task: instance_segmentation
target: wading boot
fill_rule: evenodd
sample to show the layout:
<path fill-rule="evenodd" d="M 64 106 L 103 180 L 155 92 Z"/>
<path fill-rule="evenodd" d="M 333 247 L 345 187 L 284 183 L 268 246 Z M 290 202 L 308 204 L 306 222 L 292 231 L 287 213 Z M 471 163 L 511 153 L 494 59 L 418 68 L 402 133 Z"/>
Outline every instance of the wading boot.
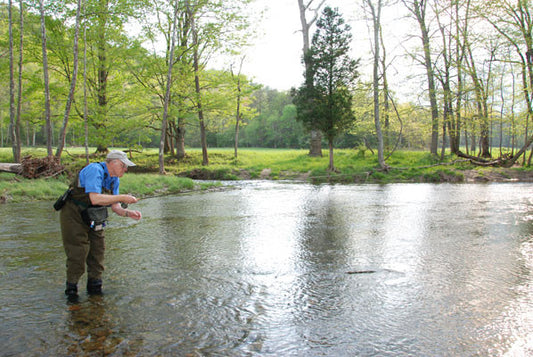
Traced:
<path fill-rule="evenodd" d="M 87 291 L 89 295 L 101 295 L 102 293 L 102 280 L 100 279 L 88 279 L 87 286 Z"/>
<path fill-rule="evenodd" d="M 78 299 L 77 283 L 71 283 L 67 282 L 66 285 L 65 295 L 66 295 L 69 301 L 74 301 Z"/>

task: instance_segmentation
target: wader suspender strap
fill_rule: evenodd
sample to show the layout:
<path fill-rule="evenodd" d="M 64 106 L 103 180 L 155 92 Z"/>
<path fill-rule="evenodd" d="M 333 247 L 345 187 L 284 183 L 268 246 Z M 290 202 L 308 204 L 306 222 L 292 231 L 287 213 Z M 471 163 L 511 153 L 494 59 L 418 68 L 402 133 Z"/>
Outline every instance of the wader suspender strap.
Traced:
<path fill-rule="evenodd" d="M 74 199 L 71 196 L 70 199 L 71 200 L 77 205 L 83 209 L 85 209 L 90 206 L 89 205 Z M 99 163 L 102 168 L 103 168 L 104 172 L 104 180 L 107 179 L 108 175 L 103 164 L 101 163 Z M 77 182 L 78 184 L 78 188 L 81 188 L 80 178 L 79 173 L 80 175 L 81 169 L 80 171 L 77 176 L 78 176 Z M 114 182 L 112 182 L 111 185 L 111 192 L 115 191 L 114 190 Z M 104 190 L 103 186 L 102 189 L 103 190 Z"/>

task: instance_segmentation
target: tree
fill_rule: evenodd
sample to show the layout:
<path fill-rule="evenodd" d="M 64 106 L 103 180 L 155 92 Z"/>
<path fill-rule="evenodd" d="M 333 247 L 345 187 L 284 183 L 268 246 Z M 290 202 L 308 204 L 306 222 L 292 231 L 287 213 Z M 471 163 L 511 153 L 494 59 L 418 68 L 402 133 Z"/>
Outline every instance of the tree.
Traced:
<path fill-rule="evenodd" d="M 285 148 L 301 148 L 308 147 L 309 136 L 304 127 L 301 121 L 296 120 L 296 106 L 292 103 L 293 99 L 290 94 L 284 91 L 280 91 L 266 87 L 259 88 L 261 89 L 256 89 L 250 97 L 251 102 L 250 107 L 254 114 L 243 117 L 243 124 L 239 141 L 241 146 L 254 147 Z"/>
<path fill-rule="evenodd" d="M 482 78 L 474 57 L 472 47 L 470 42 L 466 43 L 467 58 L 466 62 L 468 66 L 468 71 L 473 83 L 477 112 L 477 118 L 479 119 L 480 133 L 480 156 L 483 158 L 491 158 L 489 138 L 489 103 L 488 105 L 489 88 L 491 84 L 492 66 L 494 59 L 494 51 L 491 49 L 491 57 L 488 61 L 488 67 L 482 72 L 486 73 L 486 78 Z"/>
<path fill-rule="evenodd" d="M 460 5 L 458 1 L 455 5 L 455 65 L 457 69 L 457 84 L 455 106 L 455 117 L 452 112 L 448 124 L 448 130 L 450 138 L 450 143 L 451 151 L 456 155 L 460 150 L 460 144 L 462 119 L 461 114 L 463 103 L 464 88 L 463 79 L 463 62 L 465 55 L 465 41 L 462 40 L 467 33 L 466 28 L 467 28 L 470 9 L 470 1 L 468 1 L 465 8 L 464 25 L 464 29 L 461 28 L 460 23 Z M 450 97 L 449 107 L 452 108 L 453 105 Z"/>
<path fill-rule="evenodd" d="M 234 75 L 232 70 L 232 76 L 234 79 L 236 86 L 237 95 L 236 100 L 235 126 L 235 134 L 234 153 L 234 157 L 237 158 L 238 156 L 238 149 L 239 127 L 241 120 L 242 122 L 241 102 L 242 98 L 241 77 L 242 64 L 245 57 L 243 57 L 240 64 L 239 69 L 237 76 Z"/>
<path fill-rule="evenodd" d="M 94 129 L 92 135 L 92 140 L 97 141 L 98 151 L 105 151 L 110 144 L 124 132 L 124 120 L 120 120 L 132 114 L 127 110 L 132 108 L 126 102 L 136 99 L 143 100 L 130 84 L 132 63 L 139 59 L 140 46 L 129 38 L 124 29 L 126 22 L 132 21 L 140 16 L 139 12 L 146 7 L 148 0 L 86 0 L 86 15 L 84 19 L 87 25 L 88 39 L 87 43 L 88 47 L 88 91 L 90 95 L 89 122 Z"/>
<path fill-rule="evenodd" d="M 178 7 L 178 2 L 179 1 L 175 0 L 174 7 L 174 13 L 172 25 L 171 36 L 171 42 L 168 63 L 167 79 L 166 83 L 166 87 L 163 112 L 163 118 L 161 128 L 161 137 L 159 149 L 159 174 L 165 174 L 164 165 L 164 147 L 166 135 L 168 111 L 172 81 L 172 71 L 174 60 L 175 38 L 176 34 L 176 30 Z"/>
<path fill-rule="evenodd" d="M 298 109 L 298 119 L 305 123 L 308 128 L 321 131 L 328 138 L 329 154 L 329 170 L 334 171 L 333 150 L 333 141 L 336 136 L 346 130 L 354 121 L 351 90 L 358 75 L 357 70 L 359 60 L 350 59 L 349 53 L 352 36 L 350 32 L 351 28 L 344 20 L 336 8 L 325 7 L 317 24 L 317 30 L 312 39 L 312 45 L 306 55 L 310 70 L 308 73 L 309 77 L 306 81 L 295 93 L 295 103 Z"/>
<path fill-rule="evenodd" d="M 83 39 L 84 45 L 83 62 L 83 115 L 84 137 L 84 142 L 86 163 L 87 165 L 90 163 L 89 156 L 89 138 L 88 115 L 88 104 L 87 81 L 87 25 L 85 20 L 83 23 Z M 83 12 L 85 13 L 86 3 L 84 0 Z"/>
<path fill-rule="evenodd" d="M 13 23 L 12 18 L 12 4 L 11 0 L 10 0 L 8 5 L 9 29 L 9 70 L 10 74 L 9 85 L 10 101 L 9 99 L 10 107 L 10 134 L 12 142 L 12 149 L 15 162 L 20 162 L 21 159 L 20 154 L 20 138 L 18 126 L 18 121 L 16 120 L 15 109 L 15 94 L 14 71 L 14 59 L 13 36 L 13 31 L 12 27 Z M 20 30 L 22 34 L 22 27 Z M 22 48 L 20 50 L 22 53 Z"/>
<path fill-rule="evenodd" d="M 68 98 L 66 103 L 63 124 L 62 128 L 60 132 L 60 137 L 57 148 L 56 153 L 56 157 L 60 160 L 65 143 L 65 141 L 70 112 L 75 93 L 76 83 L 78 71 L 78 54 L 79 52 L 78 47 L 79 31 L 80 23 L 81 15 L 80 17 L 81 9 L 82 5 L 81 0 L 77 0 L 76 20 L 75 27 L 74 39 L 73 52 L 74 59 L 73 60 L 73 70 Z"/>
<path fill-rule="evenodd" d="M 446 135 L 448 127 L 452 128 L 454 122 L 453 117 L 453 108 L 451 86 L 452 52 L 452 39 L 451 32 L 441 19 L 441 15 L 439 10 L 436 10 L 436 18 L 441 36 L 442 44 L 442 49 L 441 56 L 444 63 L 443 68 L 439 71 L 437 70 L 436 77 L 440 82 L 442 87 L 443 103 L 443 107 L 442 114 L 443 118 L 442 127 L 442 139 L 441 160 L 444 158 L 446 146 Z M 449 129 L 451 151 L 456 154 L 459 148 L 455 146 L 456 141 L 455 140 L 456 132 Z"/>
<path fill-rule="evenodd" d="M 45 114 L 47 146 L 47 153 L 49 157 L 53 157 L 52 148 L 52 129 L 51 120 L 50 97 L 49 75 L 48 68 L 47 45 L 47 40 L 45 18 L 45 10 L 43 0 L 39 0 L 41 21 L 41 30 L 42 52 L 43 59 L 42 61 L 43 71 L 44 85 L 45 107 Z"/>
<path fill-rule="evenodd" d="M 514 155 L 502 164 L 509 167 L 513 165 L 521 155 L 524 155 L 524 164 L 526 163 L 525 154 L 527 150 L 533 143 L 533 135 L 528 135 L 529 123 L 533 118 L 533 38 L 532 34 L 533 24 L 533 17 L 530 0 L 517 0 L 516 2 L 504 1 L 496 1 L 489 3 L 483 1 L 479 2 L 477 9 L 477 13 L 491 24 L 502 38 L 506 40 L 511 47 L 515 50 L 520 68 L 523 89 L 522 90 L 526 106 L 527 114 L 525 120 L 525 134 L 523 147 Z M 530 161 L 533 154 L 533 149 L 529 159 Z"/>
<path fill-rule="evenodd" d="M 255 88 L 256 89 L 258 88 L 255 86 L 251 86 L 248 80 L 241 74 L 242 70 L 242 67 L 245 57 L 242 57 L 240 63 L 239 70 L 236 76 L 231 68 L 231 74 L 232 84 L 235 88 L 235 94 L 231 96 L 235 98 L 235 115 L 234 148 L 234 157 L 237 158 L 238 156 L 239 130 L 245 116 L 245 114 L 249 114 L 254 111 L 247 106 L 245 101 L 249 98 Z"/>
<path fill-rule="evenodd" d="M 430 148 L 431 154 L 437 156 L 438 144 L 438 128 L 439 118 L 437 96 L 437 89 L 435 83 L 435 77 L 431 53 L 430 38 L 430 33 L 426 23 L 426 16 L 427 0 L 414 0 L 410 1 L 406 0 L 401 0 L 407 8 L 415 17 L 420 27 L 424 56 L 424 66 L 425 66 L 428 83 L 429 97 L 431 109 L 432 121 L 432 132 Z"/>
<path fill-rule="evenodd" d="M 192 40 L 191 49 L 193 56 L 193 67 L 195 87 L 195 101 L 200 129 L 202 152 L 203 159 L 202 164 L 207 166 L 209 162 L 207 150 L 206 122 L 204 117 L 203 98 L 203 88 L 201 84 L 201 77 L 209 60 L 212 55 L 224 53 L 235 54 L 246 42 L 251 32 L 245 7 L 251 0 L 236 0 L 196 1 L 187 0 L 186 5 L 189 21 Z"/>
<path fill-rule="evenodd" d="M 309 77 L 307 73 L 311 71 L 310 66 L 305 55 L 308 51 L 310 46 L 310 34 L 309 34 L 311 26 L 315 23 L 318 17 L 320 9 L 325 2 L 325 0 L 321 0 L 319 4 L 314 8 L 310 8 L 314 0 L 310 0 L 306 3 L 302 0 L 298 0 L 300 19 L 302 27 L 303 45 L 303 55 L 305 70 L 306 85 L 312 86 L 312 81 L 308 82 L 307 80 Z M 309 156 L 322 156 L 322 149 L 321 144 L 322 136 L 320 131 L 316 130 L 311 130 L 310 137 L 310 145 Z M 306 15 L 308 11 L 312 11 L 314 14 L 310 21 L 307 20 Z"/>
<path fill-rule="evenodd" d="M 172 65 L 173 69 L 167 121 L 164 143 L 164 154 L 175 155 L 180 159 L 185 157 L 185 146 L 186 118 L 192 116 L 193 108 L 189 103 L 193 96 L 193 91 L 190 84 L 193 81 L 190 26 L 189 16 L 184 1 L 179 1 L 176 5 L 164 0 L 153 1 L 151 12 L 155 16 L 143 18 L 142 22 L 143 28 L 143 36 L 147 38 L 144 47 L 152 47 L 151 53 L 135 63 L 132 73 L 139 85 L 146 89 L 152 97 L 157 97 L 161 105 L 154 104 L 149 110 L 154 118 L 160 118 L 161 108 L 164 107 L 167 86 L 168 70 L 171 45 L 174 40 L 174 51 Z M 158 43 L 161 37 L 165 40 L 164 47 Z M 176 32 L 173 37 L 171 30 L 175 27 Z M 174 10 L 177 5 L 177 12 Z"/>
<path fill-rule="evenodd" d="M 250 33 L 246 5 L 252 0 L 188 0 L 178 2 L 178 8 L 176 28 L 177 32 L 173 65 L 172 81 L 165 137 L 165 152 L 173 155 L 175 145 L 177 158 L 185 158 L 185 133 L 192 134 L 198 126 L 204 166 L 209 163 L 207 144 L 209 117 L 212 110 L 210 98 L 217 91 L 221 92 L 226 89 L 215 86 L 233 86 L 231 79 L 220 81 L 218 75 L 212 76 L 206 68 L 209 61 L 222 53 L 236 55 Z M 138 62 L 133 73 L 137 82 L 147 89 L 153 96 L 157 96 L 163 105 L 167 80 L 163 76 L 167 71 L 168 60 L 173 19 L 168 1 L 157 0 L 152 2 L 155 16 L 148 18 L 143 23 L 144 35 L 154 43 L 162 36 L 166 39 L 165 61 L 161 60 L 161 53 L 154 50 L 153 55 Z M 155 113 L 159 108 L 155 104 L 151 112 Z M 234 96 L 226 98 L 226 102 L 231 102 Z"/>
<path fill-rule="evenodd" d="M 202 96 L 200 82 L 200 68 L 198 31 L 196 27 L 195 18 L 196 8 L 194 12 L 188 0 L 186 5 L 190 23 L 192 35 L 193 57 L 193 62 L 194 76 L 196 95 L 196 104 L 200 130 L 202 153 L 202 165 L 207 166 L 209 163 L 207 148 L 206 133 L 203 108 L 202 107 Z"/>
<path fill-rule="evenodd" d="M 379 90 L 379 80 L 380 50 L 381 17 L 382 1 L 378 0 L 376 5 L 373 4 L 372 0 L 365 0 L 370 9 L 373 24 L 374 40 L 374 44 L 373 83 L 374 113 L 374 117 L 376 132 L 378 143 L 378 160 L 379 164 L 382 169 L 387 169 L 388 167 L 385 162 L 384 155 L 383 137 L 381 128 L 380 117 Z M 388 98 L 385 99 L 387 103 Z M 383 66 L 383 67 L 385 71 L 385 66 Z"/>
<path fill-rule="evenodd" d="M 20 28 L 19 43 L 19 55 L 18 78 L 18 88 L 17 105 L 15 129 L 15 135 L 17 139 L 17 143 L 16 154 L 14 157 L 16 162 L 20 162 L 21 158 L 21 141 L 20 128 L 21 118 L 22 96 L 22 91 L 23 83 L 22 85 L 23 69 L 23 59 L 24 37 L 24 8 L 23 1 L 21 0 L 19 2 L 19 10 L 20 14 L 19 19 Z"/>

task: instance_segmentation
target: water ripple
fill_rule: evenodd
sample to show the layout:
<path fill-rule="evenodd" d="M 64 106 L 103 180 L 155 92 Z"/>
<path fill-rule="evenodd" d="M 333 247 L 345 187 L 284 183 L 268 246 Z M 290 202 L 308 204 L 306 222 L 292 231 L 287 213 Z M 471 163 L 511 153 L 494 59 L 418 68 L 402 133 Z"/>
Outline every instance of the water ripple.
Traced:
<path fill-rule="evenodd" d="M 103 298 L 88 297 L 83 290 L 86 277 L 80 283 L 80 303 L 68 305 L 64 298 L 64 257 L 55 213 L 46 205 L 0 207 L 0 282 L 5 288 L 0 293 L 0 342 L 6 355 L 130 355 L 333 356 L 427 356 L 526 355 L 532 351 L 533 311 L 533 240 L 531 184 L 467 185 L 396 184 L 339 186 L 256 182 L 239 184 L 238 190 L 145 199 L 137 205 L 144 217 L 140 223 L 114 217 L 107 232 L 106 267 Z"/>

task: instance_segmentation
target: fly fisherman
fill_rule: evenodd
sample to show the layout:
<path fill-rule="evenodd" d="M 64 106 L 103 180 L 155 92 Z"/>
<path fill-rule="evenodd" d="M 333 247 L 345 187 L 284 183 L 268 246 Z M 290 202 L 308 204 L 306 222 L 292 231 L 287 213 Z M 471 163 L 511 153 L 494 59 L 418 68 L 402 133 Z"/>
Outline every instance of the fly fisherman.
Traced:
<path fill-rule="evenodd" d="M 102 294 L 102 278 L 105 246 L 104 237 L 104 230 L 107 220 L 107 206 L 111 208 L 117 215 L 138 220 L 142 217 L 141 212 L 124 208 L 128 204 L 136 203 L 138 199 L 132 195 L 124 194 L 119 194 L 119 180 L 130 166 L 136 165 L 128 159 L 126 153 L 114 149 L 108 154 L 105 162 L 92 163 L 81 170 L 67 192 L 60 200 L 63 199 L 63 207 L 55 207 L 60 210 L 60 224 L 64 249 L 67 257 L 66 264 L 67 277 L 65 294 L 71 299 L 77 299 L 78 295 L 77 284 L 80 278 L 85 272 L 85 266 L 87 266 L 87 293 L 92 294 Z"/>

